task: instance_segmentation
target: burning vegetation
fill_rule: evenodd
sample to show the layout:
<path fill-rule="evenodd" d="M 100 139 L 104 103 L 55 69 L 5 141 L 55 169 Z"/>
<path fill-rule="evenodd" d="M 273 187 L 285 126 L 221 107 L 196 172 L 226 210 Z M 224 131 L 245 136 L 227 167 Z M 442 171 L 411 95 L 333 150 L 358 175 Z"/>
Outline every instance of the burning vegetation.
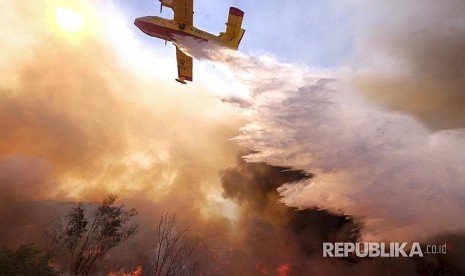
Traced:
<path fill-rule="evenodd" d="M 116 205 L 116 196 L 109 195 L 99 205 L 80 202 L 71 207 L 70 212 L 48 223 L 41 237 L 45 248 L 41 251 L 29 245 L 16 250 L 4 249 L 0 257 L 0 270 L 12 271 L 20 258 L 26 259 L 25 263 L 29 270 L 39 274 L 17 274 L 22 275 L 103 275 L 114 276 L 223 275 L 275 275 L 280 276 L 303 275 L 339 275 L 343 273 L 350 275 L 438 275 L 454 265 L 450 260 L 438 259 L 419 260 L 401 259 L 323 259 L 321 252 L 321 242 L 358 241 L 360 225 L 348 216 L 332 214 L 322 210 L 294 210 L 280 203 L 276 188 L 285 183 L 289 183 L 313 176 L 279 167 L 274 167 L 261 163 L 246 163 L 240 154 L 236 165 L 220 173 L 224 196 L 237 204 L 237 219 L 228 226 L 215 226 L 214 231 L 202 232 L 198 218 L 190 218 L 186 227 L 185 218 L 178 221 L 175 213 L 163 212 L 151 223 L 146 222 L 141 225 L 135 209 L 128 209 L 123 205 Z"/>

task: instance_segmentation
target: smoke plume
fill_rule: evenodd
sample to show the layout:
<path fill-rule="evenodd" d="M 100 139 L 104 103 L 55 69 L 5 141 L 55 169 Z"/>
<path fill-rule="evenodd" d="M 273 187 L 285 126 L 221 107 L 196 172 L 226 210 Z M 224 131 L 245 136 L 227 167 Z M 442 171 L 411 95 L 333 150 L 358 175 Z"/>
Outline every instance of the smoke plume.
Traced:
<path fill-rule="evenodd" d="M 109 1 L 96 3 L 77 1 L 73 2 L 47 1 L 30 3 L 25 1 L 9 1 L 0 3 L 3 15 L 0 21 L 2 56 L 0 63 L 1 80 L 0 85 L 0 181 L 2 203 L 0 217 L 1 224 L 12 226 L 1 229 L 0 244 L 12 246 L 31 241 L 39 242 L 41 227 L 68 211 L 71 201 L 99 201 L 109 193 L 114 193 L 139 210 L 141 220 L 147 224 L 147 233 L 151 233 L 150 226 L 156 224 L 158 214 L 164 209 L 177 213 L 180 222 L 216 220 L 223 216 L 226 201 L 222 199 L 218 172 L 233 163 L 239 147 L 228 140 L 235 135 L 242 122 L 233 109 L 221 103 L 208 87 L 194 85 L 188 93 L 173 86 L 172 78 L 162 68 L 172 66 L 172 60 L 150 52 L 136 41 L 130 28 L 132 21 L 121 16 Z M 62 5 L 72 5 L 86 17 L 86 25 L 79 33 L 69 34 L 59 28 L 54 21 L 54 11 Z M 20 228 L 31 235 L 18 235 Z M 151 68 L 146 64 L 157 64 Z"/>
<path fill-rule="evenodd" d="M 356 1 L 353 8 L 365 18 L 357 22 L 361 39 L 357 40 L 356 53 L 351 61 L 359 72 L 353 77 L 356 83 L 372 101 L 393 109 L 411 114 L 432 129 L 461 128 L 465 127 L 465 93 L 463 89 L 465 82 L 465 57 L 463 51 L 465 44 L 465 23 L 464 19 L 465 5 L 464 1 L 454 0 L 440 1 L 429 0 L 425 1 L 405 1 L 401 3 L 389 1 Z"/>
<path fill-rule="evenodd" d="M 360 226 L 350 217 L 316 209 L 294 210 L 279 202 L 279 196 L 276 189 L 285 183 L 292 183 L 308 179 L 311 175 L 281 167 L 275 167 L 262 163 L 248 163 L 241 157 L 246 153 L 241 153 L 235 166 L 228 168 L 221 173 L 222 185 L 225 197 L 234 201 L 237 205 L 236 212 L 237 217 L 232 221 L 233 225 L 232 237 L 225 239 L 206 239 L 205 251 L 210 253 L 202 253 L 199 255 L 213 255 L 216 266 L 206 263 L 208 267 L 200 267 L 209 275 L 309 275 L 378 275 L 383 274 L 387 269 L 391 273 L 406 275 L 415 275 L 416 266 L 412 261 L 399 259 L 385 260 L 362 260 L 350 259 L 326 260 L 322 258 L 321 244 L 325 241 L 335 242 L 350 241 L 355 242 L 358 238 Z"/>
<path fill-rule="evenodd" d="M 193 47 L 197 42 L 190 40 L 181 40 L 181 44 L 196 57 L 209 59 L 222 64 L 251 92 L 237 103 L 243 107 L 249 121 L 235 140 L 241 145 L 254 151 L 245 158 L 250 162 L 265 162 L 274 166 L 287 167 L 316 175 L 311 179 L 284 185 L 278 188 L 285 204 L 301 209 L 316 207 L 352 216 L 363 223 L 362 238 L 366 240 L 423 240 L 444 232 L 456 232 L 465 230 L 465 225 L 460 218 L 465 215 L 464 170 L 465 158 L 464 129 L 432 130 L 425 125 L 423 118 L 414 112 L 407 113 L 375 104 L 361 91 L 336 73 L 310 71 L 297 65 L 283 64 L 272 58 L 247 56 L 242 54 L 219 49 L 206 43 L 201 47 Z M 434 78 L 448 83 L 452 76 L 459 77 L 459 68 L 452 64 L 453 69 L 444 71 L 444 78 L 438 73 Z M 463 94 L 454 89 L 443 92 L 448 99 L 441 109 L 460 103 L 453 97 Z M 438 102 L 426 95 L 421 99 L 433 105 Z M 448 62 L 439 55 L 437 63 L 447 66 Z M 438 111 L 436 119 L 441 120 L 446 113 Z M 224 100 L 235 102 L 236 94 Z M 430 70 L 443 70 L 433 66 Z"/>

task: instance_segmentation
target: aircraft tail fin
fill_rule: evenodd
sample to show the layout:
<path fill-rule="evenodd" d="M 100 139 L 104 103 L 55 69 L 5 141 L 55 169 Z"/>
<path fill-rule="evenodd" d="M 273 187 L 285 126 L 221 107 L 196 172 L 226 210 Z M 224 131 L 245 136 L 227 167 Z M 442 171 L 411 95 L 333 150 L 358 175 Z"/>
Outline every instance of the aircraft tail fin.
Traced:
<path fill-rule="evenodd" d="M 226 32 L 220 34 L 219 38 L 229 47 L 237 50 L 244 34 L 245 30 L 241 28 L 243 19 L 244 13 L 243 11 L 234 7 L 230 7 L 229 13 L 228 20 L 226 24 Z"/>

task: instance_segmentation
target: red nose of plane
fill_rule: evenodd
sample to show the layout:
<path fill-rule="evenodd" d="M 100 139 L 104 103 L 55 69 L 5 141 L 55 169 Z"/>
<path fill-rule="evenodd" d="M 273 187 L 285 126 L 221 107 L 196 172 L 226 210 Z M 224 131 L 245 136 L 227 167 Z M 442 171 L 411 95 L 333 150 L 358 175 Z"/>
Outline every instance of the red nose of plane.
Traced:
<path fill-rule="evenodd" d="M 136 26 L 143 32 L 148 35 L 153 36 L 152 34 L 148 32 L 149 24 L 145 21 L 143 17 L 141 18 L 136 18 L 134 22 L 135 26 Z"/>
<path fill-rule="evenodd" d="M 144 21 L 144 18 L 136 18 L 134 22 L 135 26 L 136 26 L 143 32 L 149 35 L 151 35 L 147 32 L 146 28 L 147 30 L 147 22 Z"/>
<path fill-rule="evenodd" d="M 141 28 L 141 23 L 140 25 L 141 21 L 140 18 L 136 18 L 134 22 L 135 26 L 138 26 L 136 27 Z"/>

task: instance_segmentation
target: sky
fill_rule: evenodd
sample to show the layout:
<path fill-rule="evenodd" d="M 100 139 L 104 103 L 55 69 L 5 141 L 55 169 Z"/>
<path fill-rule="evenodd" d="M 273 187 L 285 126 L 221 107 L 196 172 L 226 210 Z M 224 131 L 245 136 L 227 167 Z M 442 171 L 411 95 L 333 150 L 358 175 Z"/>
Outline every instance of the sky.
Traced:
<path fill-rule="evenodd" d="M 108 258 L 112 266 L 133 269 L 147 258 L 156 221 L 164 209 L 177 214 L 179 228 L 188 226 L 191 237 L 197 240 L 200 269 L 207 275 L 308 275 L 383 275 L 417 275 L 425 263 L 408 259 L 330 260 L 321 258 L 321 242 L 326 241 L 416 241 L 424 243 L 449 242 L 452 249 L 447 256 L 425 260 L 435 262 L 436 268 L 463 274 L 464 231 L 465 99 L 464 92 L 465 5 L 459 0 L 354 1 L 253 1 L 200 0 L 195 2 L 194 25 L 212 33 L 223 32 L 229 6 L 235 6 L 245 11 L 243 26 L 247 31 L 238 52 L 220 48 L 216 45 L 185 39 L 179 41 L 185 51 L 194 57 L 194 82 L 184 86 L 175 82 L 176 68 L 174 47 L 139 31 L 133 23 L 136 17 L 159 14 L 159 3 L 155 1 L 116 0 L 90 1 L 43 0 L 39 1 L 7 0 L 0 3 L 0 131 L 0 223 L 9 227 L 0 228 L 0 245 L 16 246 L 28 242 L 40 242 L 40 233 L 48 223 L 65 214 L 74 201 L 98 202 L 109 193 L 117 194 L 121 202 L 139 211 L 140 233 Z M 166 7 L 161 15 L 170 18 L 170 11 Z"/>
<path fill-rule="evenodd" d="M 244 24 L 247 28 L 247 35 L 240 47 L 241 51 L 259 54 L 267 54 L 277 56 L 281 61 L 286 62 L 298 63 L 321 68 L 333 67 L 339 64 L 353 49 L 353 29 L 351 25 L 351 11 L 344 8 L 350 5 L 344 1 L 309 1 L 299 0 L 289 4 L 283 5 L 282 1 L 272 0 L 262 4 L 251 1 L 238 0 L 230 1 L 221 1 L 207 0 L 194 2 L 194 25 L 215 34 L 224 31 L 228 10 L 232 6 L 242 9 L 245 13 Z M 147 15 L 159 15 L 159 5 L 150 1 L 115 1 L 115 4 L 125 7 L 125 13 L 132 17 L 139 17 Z M 166 17 L 172 16 L 171 10 L 164 9 L 162 15 Z M 162 42 L 152 42 L 160 44 Z"/>

